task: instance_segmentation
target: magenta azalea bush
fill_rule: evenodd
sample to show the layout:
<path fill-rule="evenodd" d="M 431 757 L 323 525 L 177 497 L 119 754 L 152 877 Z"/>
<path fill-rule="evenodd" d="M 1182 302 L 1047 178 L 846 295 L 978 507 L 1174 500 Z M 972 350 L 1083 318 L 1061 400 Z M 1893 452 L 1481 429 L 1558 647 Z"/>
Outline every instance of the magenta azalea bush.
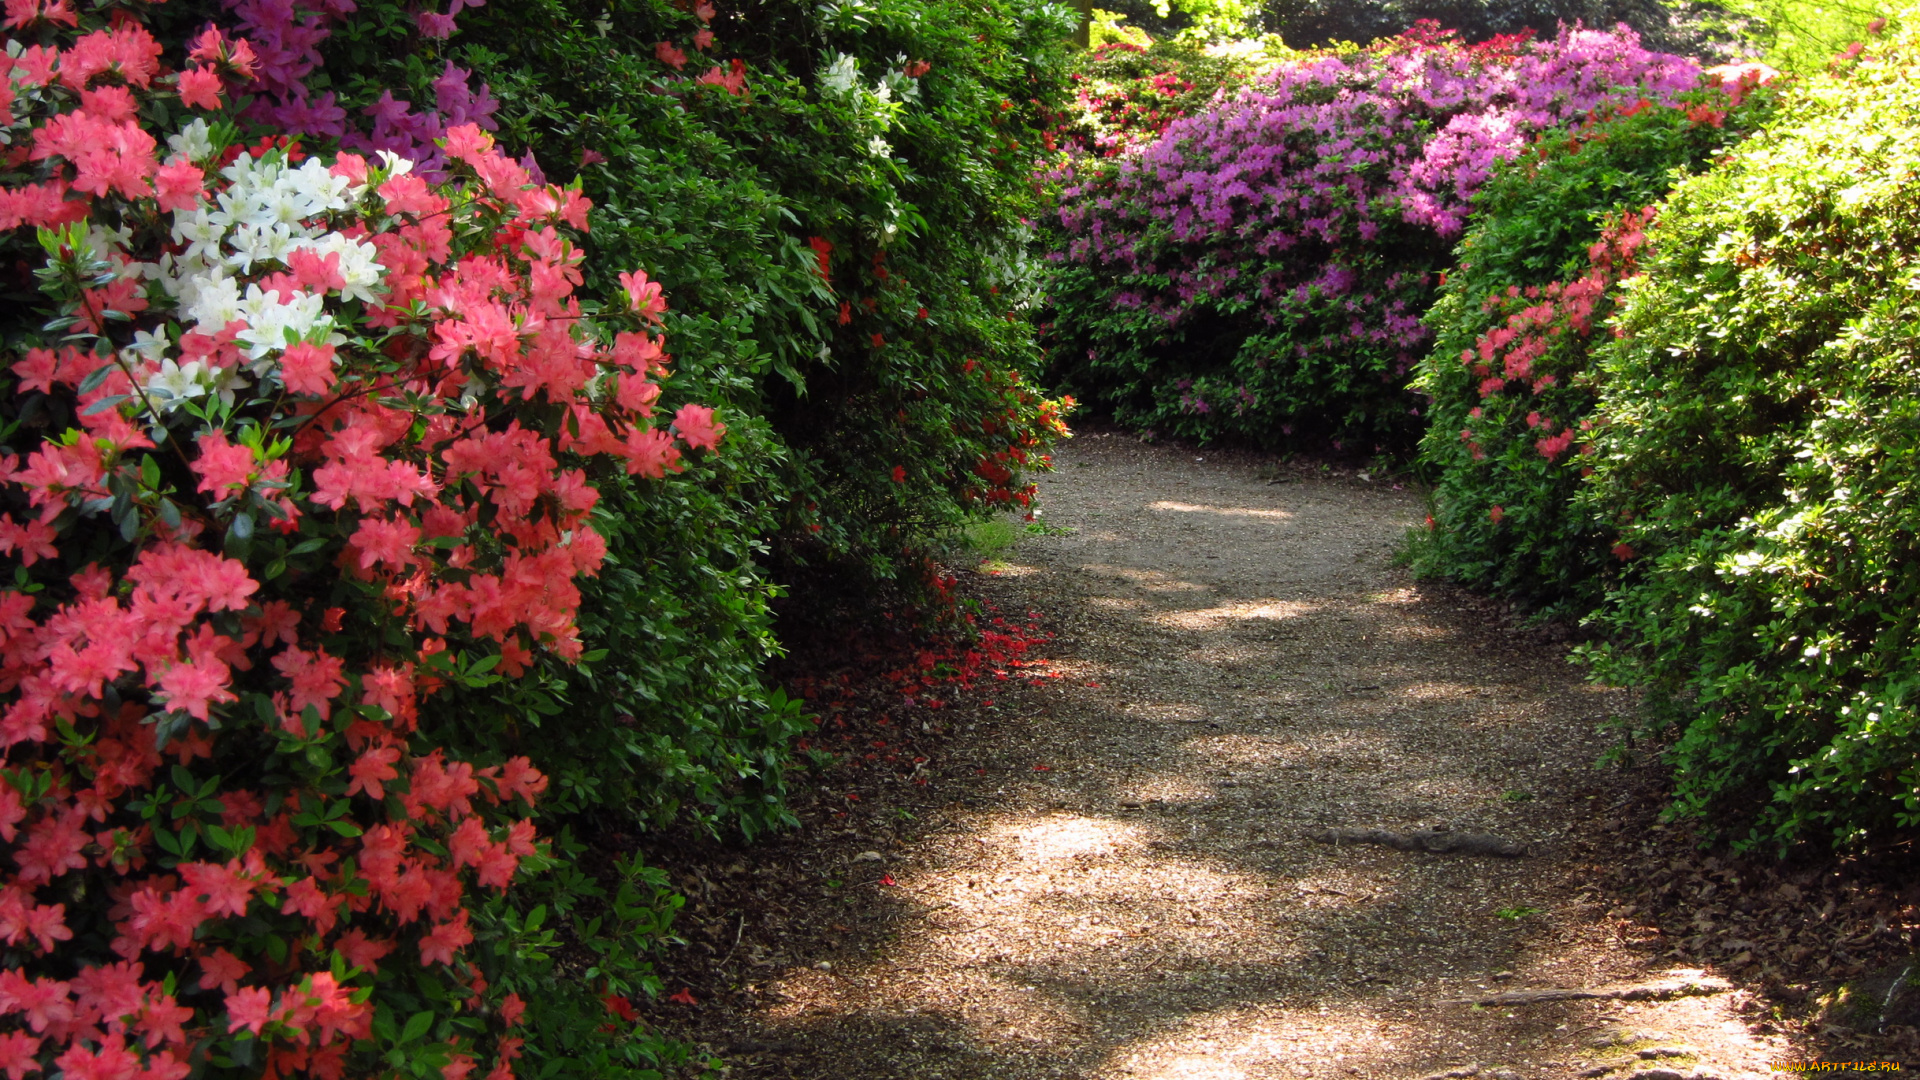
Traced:
<path fill-rule="evenodd" d="M 1268 446 L 1327 439 L 1365 449 L 1402 444 L 1419 427 L 1419 405 L 1403 388 L 1428 336 L 1421 317 L 1479 190 L 1500 160 L 1512 157 L 1538 133 L 1568 125 L 1609 103 L 1667 99 L 1698 84 L 1699 68 L 1686 58 L 1646 51 L 1631 32 L 1565 29 L 1551 41 L 1471 47 L 1425 26 L 1357 52 L 1319 55 L 1284 65 L 1205 112 L 1176 121 L 1140 152 L 1111 160 L 1077 157 L 1059 170 L 1050 287 L 1052 360 L 1065 385 L 1131 424 L 1200 439 L 1228 435 Z"/>

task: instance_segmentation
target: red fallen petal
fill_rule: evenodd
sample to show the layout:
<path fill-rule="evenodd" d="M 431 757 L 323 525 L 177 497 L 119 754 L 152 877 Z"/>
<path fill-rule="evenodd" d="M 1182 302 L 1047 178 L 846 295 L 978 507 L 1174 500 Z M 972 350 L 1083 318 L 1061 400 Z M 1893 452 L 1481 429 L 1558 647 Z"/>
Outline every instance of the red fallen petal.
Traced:
<path fill-rule="evenodd" d="M 889 874 L 883 876 L 878 883 L 882 886 L 895 886 L 897 881 Z"/>
<path fill-rule="evenodd" d="M 1102 684 L 1094 682 L 1084 683 L 1084 687 L 1089 688 L 1101 688 Z"/>
<path fill-rule="evenodd" d="M 689 1005 L 697 1005 L 697 1001 L 690 991 L 690 988 L 683 988 L 682 990 L 674 994 L 668 996 L 666 1000 L 673 1002 Z"/>
<path fill-rule="evenodd" d="M 1036 771 L 1051 771 L 1050 766 L 1046 765 L 1036 765 L 1032 768 Z"/>

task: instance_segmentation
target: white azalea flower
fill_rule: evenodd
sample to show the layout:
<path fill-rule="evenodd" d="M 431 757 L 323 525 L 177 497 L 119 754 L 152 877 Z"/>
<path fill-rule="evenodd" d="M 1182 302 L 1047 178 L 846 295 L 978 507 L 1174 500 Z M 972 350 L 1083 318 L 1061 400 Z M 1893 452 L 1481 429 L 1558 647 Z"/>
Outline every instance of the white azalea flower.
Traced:
<path fill-rule="evenodd" d="M 257 361 L 285 348 L 289 342 L 289 330 L 293 340 L 304 339 L 317 329 L 331 330 L 333 324 L 330 316 L 326 314 L 324 296 L 294 290 L 284 298 L 278 290 L 262 290 L 258 284 L 251 284 L 241 305 L 241 316 L 247 321 L 247 329 L 241 331 L 236 340 L 245 346 L 249 358 Z"/>
<path fill-rule="evenodd" d="M 378 248 L 370 243 L 355 240 L 337 232 L 327 232 L 314 239 L 296 242 L 295 246 L 309 248 L 322 255 L 339 254 L 339 271 L 346 284 L 340 292 L 343 298 L 374 302 L 376 297 L 372 290 L 381 283 L 382 264 L 377 262 Z"/>
<path fill-rule="evenodd" d="M 210 136 L 210 130 L 204 118 L 196 118 L 175 134 L 168 137 L 168 145 L 171 151 L 193 161 L 200 161 L 212 155 L 214 148 Z"/>
<path fill-rule="evenodd" d="M 181 306 L 187 315 L 195 320 L 198 329 L 210 334 L 217 333 L 229 323 L 242 316 L 241 295 L 236 281 L 230 277 L 210 272 L 180 279 Z"/>
<path fill-rule="evenodd" d="M 820 85 L 822 89 L 837 97 L 847 96 L 858 83 L 858 73 L 857 61 L 849 54 L 842 52 L 820 73 Z"/>
<path fill-rule="evenodd" d="M 160 412 L 169 413 L 187 401 L 216 393 L 224 404 L 232 404 L 234 392 L 247 386 L 247 381 L 238 370 L 216 368 L 199 359 L 180 364 L 168 357 L 160 362 L 160 370 L 149 379 L 145 387 L 149 398 Z"/>
<path fill-rule="evenodd" d="M 203 204 L 192 209 L 175 212 L 172 234 L 174 241 L 188 244 L 185 258 L 218 259 L 222 257 L 220 246 L 229 225 L 214 220 L 214 212 Z"/>
<path fill-rule="evenodd" d="M 164 330 L 158 332 L 145 330 L 136 330 L 130 345 L 121 350 L 121 356 L 132 366 L 136 368 L 164 360 L 167 352 L 171 346 L 171 342 Z"/>
<path fill-rule="evenodd" d="M 244 273 L 250 273 L 255 262 L 284 261 L 294 248 L 293 226 L 278 222 L 269 226 L 263 227 L 243 225 L 235 229 L 229 240 L 232 251 L 226 262 Z"/>

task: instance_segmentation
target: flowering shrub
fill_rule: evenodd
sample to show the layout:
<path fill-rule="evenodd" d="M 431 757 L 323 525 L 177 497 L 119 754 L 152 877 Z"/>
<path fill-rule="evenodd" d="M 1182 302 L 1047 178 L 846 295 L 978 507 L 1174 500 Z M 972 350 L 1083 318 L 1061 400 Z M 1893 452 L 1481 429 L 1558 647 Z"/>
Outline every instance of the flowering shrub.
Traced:
<path fill-rule="evenodd" d="M 437 701 L 511 685 L 541 665 L 584 662 L 578 580 L 601 573 L 608 549 L 596 527 L 594 473 L 662 482 L 721 447 L 729 425 L 700 403 L 662 412 L 664 295 L 643 271 L 621 272 L 618 302 L 591 310 L 576 297 L 588 201 L 576 190 L 537 183 L 473 123 L 449 127 L 442 146 L 452 187 L 430 185 L 400 156 L 312 158 L 282 138 L 242 145 L 231 122 L 185 116 L 217 110 L 254 61 L 215 31 L 194 41 L 183 71 L 164 71 L 161 45 L 123 11 L 103 29 L 56 7 L 14 14 L 2 98 L 9 139 L 0 229 L 38 229 L 37 280 L 53 318 L 8 328 L 15 391 L 1 410 L 0 551 L 15 563 L 1 602 L 5 764 L 0 829 L 14 868 L 0 889 L 0 930 L 11 950 L 0 978 L 0 1063 L 13 1075 L 186 1077 L 196 1067 L 333 1077 L 383 1068 L 512 1076 L 527 999 L 490 982 L 501 934 L 532 935 L 542 916 L 517 916 L 497 898 L 523 871 L 553 865 L 528 815 L 550 782 L 524 755 L 468 759 L 429 734 Z M 645 876 L 633 870 L 613 909 L 622 924 L 642 916 Z"/>
<path fill-rule="evenodd" d="M 765 561 L 781 581 L 809 595 L 824 566 L 848 567 L 885 585 L 915 587 L 919 551 L 930 535 L 1031 497 L 1023 472 L 1042 463 L 1059 411 L 1021 377 L 1038 359 L 1020 311 L 1032 294 L 1023 219 L 1033 206 L 1030 178 L 1060 93 L 1064 24 L 1058 9 L 898 0 L 869 4 L 624 4 L 597 23 L 556 5 L 510 0 L 462 9 L 452 38 L 413 40 L 407 56 L 391 49 L 392 27 L 409 25 L 411 5 L 372 0 L 337 23 L 319 53 L 350 115 L 381 100 L 430 101 L 449 62 L 488 90 L 503 142 L 530 149 L 525 160 L 554 176 L 577 176 L 596 206 L 581 289 L 592 296 L 618 289 L 606 268 L 642 260 L 676 299 L 665 325 L 686 356 L 675 376 L 699 400 L 730 407 L 741 467 L 715 481 L 740 518 L 768 525 L 742 542 L 771 541 Z"/>
<path fill-rule="evenodd" d="M 1191 45 L 1158 40 L 1145 46 L 1122 42 L 1108 43 L 1083 54 L 1070 77 L 1074 90 L 1073 107 L 1057 130 L 1045 134 L 1047 149 L 1064 148 L 1080 156 L 1115 157 L 1157 139 L 1173 121 L 1209 107 L 1219 93 L 1236 90 L 1275 60 L 1264 55 L 1254 58 L 1235 53 L 1216 55 Z"/>
<path fill-rule="evenodd" d="M 1708 90 L 1684 95 L 1665 107 L 1645 101 L 1592 118 L 1571 134 L 1543 137 L 1525 153 L 1501 165 L 1476 200 L 1474 221 L 1455 250 L 1456 261 L 1425 321 L 1436 338 L 1413 386 L 1430 400 L 1420 458 L 1435 476 L 1433 524 L 1413 535 L 1414 569 L 1532 603 L 1588 609 L 1621 561 L 1610 551 L 1618 537 L 1570 505 L 1582 474 L 1587 473 L 1595 395 L 1592 347 L 1604 339 L 1619 280 L 1634 273 L 1647 226 L 1674 177 L 1703 169 L 1766 116 L 1774 95 L 1736 82 L 1730 92 Z"/>
<path fill-rule="evenodd" d="M 1619 529 L 1639 571 L 1610 591 L 1600 622 L 1612 640 L 1589 654 L 1599 677 L 1647 687 L 1651 724 L 1679 729 L 1671 750 L 1680 810 L 1743 825 L 1750 844 L 1828 837 L 1842 843 L 1920 823 L 1920 714 L 1915 711 L 1915 597 L 1920 595 L 1913 490 L 1920 450 L 1915 368 L 1920 229 L 1909 173 L 1917 165 L 1920 43 L 1910 22 L 1837 75 L 1809 77 L 1782 101 L 1777 117 L 1723 165 L 1676 188 L 1650 237 L 1645 277 L 1629 283 L 1617 322 L 1622 335 L 1601 356 L 1603 426 L 1584 498 L 1591 513 Z"/>
<path fill-rule="evenodd" d="M 1471 47 L 1424 27 L 1354 54 L 1316 56 L 1283 65 L 1205 113 L 1180 120 L 1140 153 L 1110 162 L 1081 158 L 1061 170 L 1051 296 L 1055 311 L 1053 362 L 1071 387 L 1107 404 L 1121 420 L 1202 439 L 1225 434 L 1269 445 L 1315 438 L 1386 445 L 1414 430 L 1419 409 L 1402 388 L 1427 335 L 1420 321 L 1449 247 L 1496 162 L 1517 154 L 1533 134 L 1573 123 L 1602 105 L 1646 97 L 1662 102 L 1698 82 L 1692 62 L 1643 50 L 1630 32 L 1565 31 L 1551 42 Z"/>

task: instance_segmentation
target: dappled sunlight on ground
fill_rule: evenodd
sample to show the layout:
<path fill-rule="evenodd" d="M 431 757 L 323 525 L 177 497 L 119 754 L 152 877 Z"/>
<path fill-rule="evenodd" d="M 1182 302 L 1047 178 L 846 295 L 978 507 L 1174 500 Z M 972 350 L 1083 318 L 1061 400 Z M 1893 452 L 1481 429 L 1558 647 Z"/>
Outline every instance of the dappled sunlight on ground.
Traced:
<path fill-rule="evenodd" d="M 1206 591 L 1208 586 L 1180 579 L 1158 570 L 1120 566 L 1089 564 L 1080 568 L 1088 574 L 1124 580 L 1146 590 L 1159 592 L 1172 591 Z"/>
<path fill-rule="evenodd" d="M 1314 603 L 1272 600 L 1254 600 L 1218 605 L 1209 608 L 1185 611 L 1165 612 L 1151 617 L 1149 621 L 1159 625 L 1186 630 L 1209 630 L 1231 621 L 1262 620 L 1275 621 L 1299 618 L 1319 610 L 1321 605 Z"/>
<path fill-rule="evenodd" d="M 1042 572 L 1036 567 L 1019 564 L 1010 563 L 998 560 L 990 560 L 982 566 L 982 572 L 994 577 L 1015 578 L 1030 576 Z"/>
<path fill-rule="evenodd" d="M 1273 520 L 1290 520 L 1295 516 L 1293 512 L 1286 510 L 1243 507 L 1221 507 L 1161 500 L 1148 503 L 1147 508 L 1154 511 L 1185 513 L 1202 513 L 1230 517 L 1254 518 Z"/>
<path fill-rule="evenodd" d="M 1194 1017 L 1176 1027 L 1118 1049 L 1109 1060 L 1110 1066 L 1100 1074 L 1147 1080 L 1251 1080 L 1395 1062 L 1400 1046 L 1393 1027 L 1371 1012 L 1345 1003 L 1335 1009 L 1269 1004 L 1227 1008 Z"/>
<path fill-rule="evenodd" d="M 1483 693 L 1483 689 L 1471 684 L 1456 682 L 1442 681 L 1412 683 L 1399 688 L 1399 693 L 1406 697 L 1422 701 L 1454 701 L 1473 698 Z"/>

